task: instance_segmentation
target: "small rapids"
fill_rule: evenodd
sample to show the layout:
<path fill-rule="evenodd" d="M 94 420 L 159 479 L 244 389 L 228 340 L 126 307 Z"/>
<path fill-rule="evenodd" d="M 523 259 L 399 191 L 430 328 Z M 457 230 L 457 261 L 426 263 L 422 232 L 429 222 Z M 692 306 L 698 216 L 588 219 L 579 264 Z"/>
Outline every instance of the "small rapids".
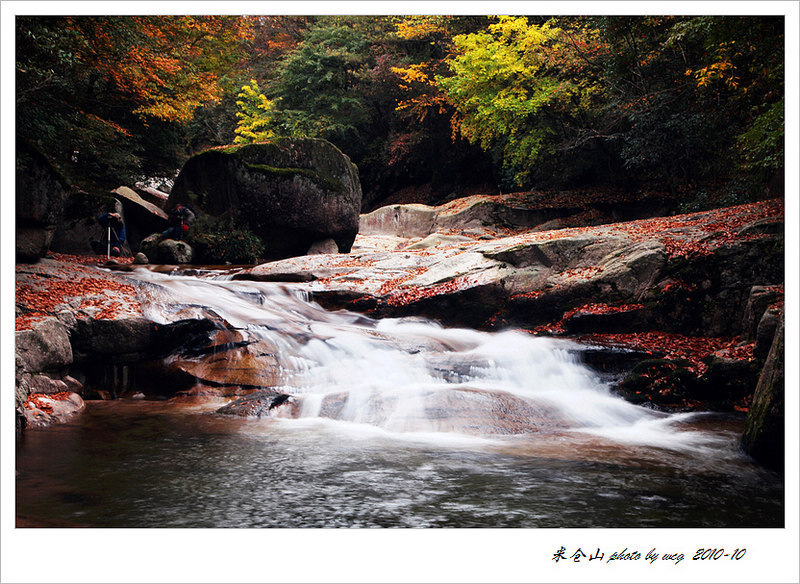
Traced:
<path fill-rule="evenodd" d="M 617 443 L 682 451 L 711 452 L 730 445 L 731 437 L 692 428 L 698 414 L 669 415 L 629 403 L 612 393 L 599 377 L 579 361 L 579 347 L 565 340 L 538 338 L 514 330 L 492 333 L 456 328 L 444 328 L 433 322 L 417 318 L 375 320 L 348 311 L 328 311 L 311 301 L 299 285 L 237 281 L 221 275 L 193 276 L 165 275 L 139 269 L 135 274 L 145 316 L 159 323 L 211 316 L 227 327 L 275 348 L 269 355 L 278 362 L 279 390 L 293 396 L 294 409 L 278 408 L 270 415 L 285 422 L 334 421 L 342 432 L 379 430 L 408 439 L 443 441 L 470 436 L 492 440 L 502 436 L 555 435 L 581 441 L 580 436 L 594 436 Z"/>
<path fill-rule="evenodd" d="M 210 345 L 186 345 L 163 363 L 190 373 L 181 383 L 227 383 L 238 388 L 274 387 L 291 399 L 260 416 L 218 413 L 256 395 L 221 394 L 197 393 L 203 399 L 147 399 L 89 400 L 85 411 L 67 423 L 25 433 L 17 448 L 16 507 L 18 525 L 68 527 L 506 527 L 535 528 L 592 527 L 782 527 L 784 491 L 782 478 L 757 467 L 736 448 L 744 425 L 741 416 L 661 413 L 630 404 L 615 396 L 594 372 L 580 363 L 580 346 L 510 331 L 491 333 L 448 328 L 418 318 L 375 320 L 347 311 L 328 312 L 309 300 L 300 284 L 238 282 L 218 274 L 169 276 L 141 270 L 133 273 L 146 316 L 162 324 L 195 317 L 216 322 Z"/>

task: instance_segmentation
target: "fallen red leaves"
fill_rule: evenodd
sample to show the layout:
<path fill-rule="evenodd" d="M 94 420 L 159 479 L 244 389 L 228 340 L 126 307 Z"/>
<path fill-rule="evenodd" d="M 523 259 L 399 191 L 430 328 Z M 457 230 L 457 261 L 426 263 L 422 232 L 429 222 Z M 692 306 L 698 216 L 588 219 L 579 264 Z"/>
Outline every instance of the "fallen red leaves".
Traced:
<path fill-rule="evenodd" d="M 83 310 L 94 307 L 99 310 L 92 317 L 98 319 L 115 319 L 126 304 L 138 308 L 135 291 L 132 285 L 110 278 L 103 278 L 97 270 L 85 266 L 80 261 L 84 256 L 53 254 L 53 259 L 59 262 L 67 262 L 69 266 L 61 266 L 17 267 L 18 275 L 16 282 L 16 305 L 22 312 L 15 320 L 15 330 L 29 330 L 43 318 L 56 316 L 56 308 L 60 305 L 70 305 L 74 311 Z M 74 299 L 80 299 L 80 305 L 70 304 Z M 93 275 L 85 277 L 77 277 L 82 273 L 88 273 Z"/>
<path fill-rule="evenodd" d="M 562 322 L 577 315 L 589 315 L 614 314 L 638 310 L 643 308 L 643 304 L 629 304 L 611 305 L 600 303 L 591 303 L 573 309 L 565 313 L 562 318 Z"/>
<path fill-rule="evenodd" d="M 590 266 L 588 267 L 566 270 L 561 273 L 562 277 L 566 279 L 590 279 L 603 272 L 604 268 L 600 266 Z"/>
<path fill-rule="evenodd" d="M 107 263 L 107 257 L 102 255 L 99 256 L 95 255 L 88 256 L 71 254 L 49 253 L 47 257 L 58 261 L 77 264 L 100 265 Z M 113 259 L 119 264 L 130 264 L 134 261 L 132 257 L 117 257 Z"/>
<path fill-rule="evenodd" d="M 69 392 L 60 392 L 52 394 L 46 394 L 34 393 L 29 395 L 24 404 L 25 408 L 30 410 L 37 409 L 48 414 L 53 413 L 53 405 L 47 401 L 64 401 L 70 399 L 71 393 Z"/>
<path fill-rule="evenodd" d="M 691 363 L 689 369 L 700 375 L 706 371 L 707 365 L 703 363 L 703 359 L 714 353 L 733 359 L 742 360 L 753 360 L 753 343 L 742 345 L 739 337 L 694 337 L 658 331 L 638 333 L 595 333 L 580 337 L 581 341 L 638 350 L 661 356 L 668 359 L 685 359 Z"/>
<path fill-rule="evenodd" d="M 439 295 L 448 294 L 459 290 L 461 285 L 457 280 L 451 280 L 446 282 L 426 287 L 416 287 L 393 294 L 386 298 L 386 302 L 391 306 L 403 306 L 417 302 L 424 299 Z"/>
<path fill-rule="evenodd" d="M 523 293 L 518 293 L 511 295 L 510 300 L 517 300 L 523 298 L 531 299 L 535 299 L 541 296 L 545 292 L 541 290 L 536 290 L 538 291 L 534 291 Z"/>
<path fill-rule="evenodd" d="M 682 280 L 677 280 L 669 279 L 662 282 L 659 289 L 662 293 L 666 293 L 675 290 L 684 290 L 689 292 L 693 291 L 697 289 L 697 284 L 689 284 Z"/>
<path fill-rule="evenodd" d="M 424 267 L 420 267 L 409 271 L 402 276 L 388 280 L 381 285 L 377 292 L 378 295 L 384 295 L 396 289 L 409 280 L 427 271 L 428 268 Z"/>
<path fill-rule="evenodd" d="M 784 204 L 782 199 L 772 200 L 697 213 L 637 220 L 621 223 L 566 228 L 558 230 L 521 233 L 516 236 L 521 240 L 528 242 L 539 242 L 590 234 L 607 233 L 626 236 L 637 242 L 657 240 L 663 244 L 669 257 L 689 257 L 710 254 L 720 246 L 738 241 L 751 241 L 765 236 L 757 233 L 740 234 L 739 230 L 746 225 L 761 219 L 784 216 Z"/>
<path fill-rule="evenodd" d="M 707 212 L 639 220 L 615 225 L 614 230 L 623 232 L 637 241 L 649 239 L 657 239 L 664 245 L 669 257 L 688 257 L 711 254 L 717 247 L 737 241 L 750 241 L 764 236 L 756 233 L 742 234 L 737 232 L 744 226 L 757 220 L 769 217 L 784 217 L 784 204 L 782 198 L 768 201 L 713 210 Z"/>

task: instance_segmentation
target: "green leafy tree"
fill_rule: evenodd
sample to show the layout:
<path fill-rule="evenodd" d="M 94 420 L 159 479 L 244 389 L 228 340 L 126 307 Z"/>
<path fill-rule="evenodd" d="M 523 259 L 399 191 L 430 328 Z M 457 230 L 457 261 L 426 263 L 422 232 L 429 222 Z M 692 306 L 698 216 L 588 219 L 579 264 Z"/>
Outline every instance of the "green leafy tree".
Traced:
<path fill-rule="evenodd" d="M 281 64 L 273 88 L 274 97 L 280 99 L 280 108 L 283 112 L 282 122 L 284 134 L 303 134 L 328 138 L 335 142 L 347 139 L 358 139 L 361 127 L 368 121 L 368 113 L 363 96 L 359 90 L 359 71 L 367 63 L 369 40 L 349 22 L 333 18 L 322 20 L 307 31 L 297 49 L 286 56 Z"/>
<path fill-rule="evenodd" d="M 438 83 L 457 110 L 455 125 L 458 131 L 471 142 L 479 144 L 484 150 L 493 151 L 502 164 L 513 176 L 513 182 L 520 186 L 529 179 L 533 166 L 542 155 L 554 153 L 556 144 L 562 139 L 566 120 L 576 116 L 590 105 L 593 95 L 600 91 L 598 86 L 590 80 L 573 78 L 563 66 L 574 60 L 570 45 L 565 42 L 563 31 L 551 22 L 533 24 L 525 17 L 502 16 L 485 31 L 454 37 L 455 55 L 449 62 L 451 76 L 437 76 Z"/>

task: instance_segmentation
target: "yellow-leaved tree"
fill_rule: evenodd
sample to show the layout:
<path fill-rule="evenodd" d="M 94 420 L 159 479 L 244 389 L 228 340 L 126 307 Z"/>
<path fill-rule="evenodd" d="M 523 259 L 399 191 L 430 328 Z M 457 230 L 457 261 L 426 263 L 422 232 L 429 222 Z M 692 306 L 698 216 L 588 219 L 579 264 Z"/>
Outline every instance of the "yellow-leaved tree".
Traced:
<path fill-rule="evenodd" d="M 235 114 L 239 120 L 235 130 L 236 136 L 234 140 L 235 144 L 248 144 L 265 141 L 275 136 L 275 101 L 267 98 L 260 90 L 258 83 L 255 79 L 251 79 L 250 84 L 243 86 L 236 103 L 240 110 Z"/>

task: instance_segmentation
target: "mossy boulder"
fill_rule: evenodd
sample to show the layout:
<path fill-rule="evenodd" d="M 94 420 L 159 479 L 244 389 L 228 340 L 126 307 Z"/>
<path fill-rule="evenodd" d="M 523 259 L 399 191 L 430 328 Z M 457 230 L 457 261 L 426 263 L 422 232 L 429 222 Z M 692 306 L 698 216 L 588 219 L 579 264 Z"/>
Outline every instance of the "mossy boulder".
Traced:
<path fill-rule="evenodd" d="M 168 201 L 168 209 L 179 203 L 188 204 L 201 214 L 227 219 L 250 230 L 264 241 L 267 258 L 274 259 L 303 255 L 314 242 L 328 238 L 334 239 L 340 252 L 349 252 L 358 231 L 362 194 L 357 168 L 347 156 L 330 143 L 321 139 L 285 139 L 256 144 L 215 148 L 196 155 L 187 161 L 176 180 Z"/>

